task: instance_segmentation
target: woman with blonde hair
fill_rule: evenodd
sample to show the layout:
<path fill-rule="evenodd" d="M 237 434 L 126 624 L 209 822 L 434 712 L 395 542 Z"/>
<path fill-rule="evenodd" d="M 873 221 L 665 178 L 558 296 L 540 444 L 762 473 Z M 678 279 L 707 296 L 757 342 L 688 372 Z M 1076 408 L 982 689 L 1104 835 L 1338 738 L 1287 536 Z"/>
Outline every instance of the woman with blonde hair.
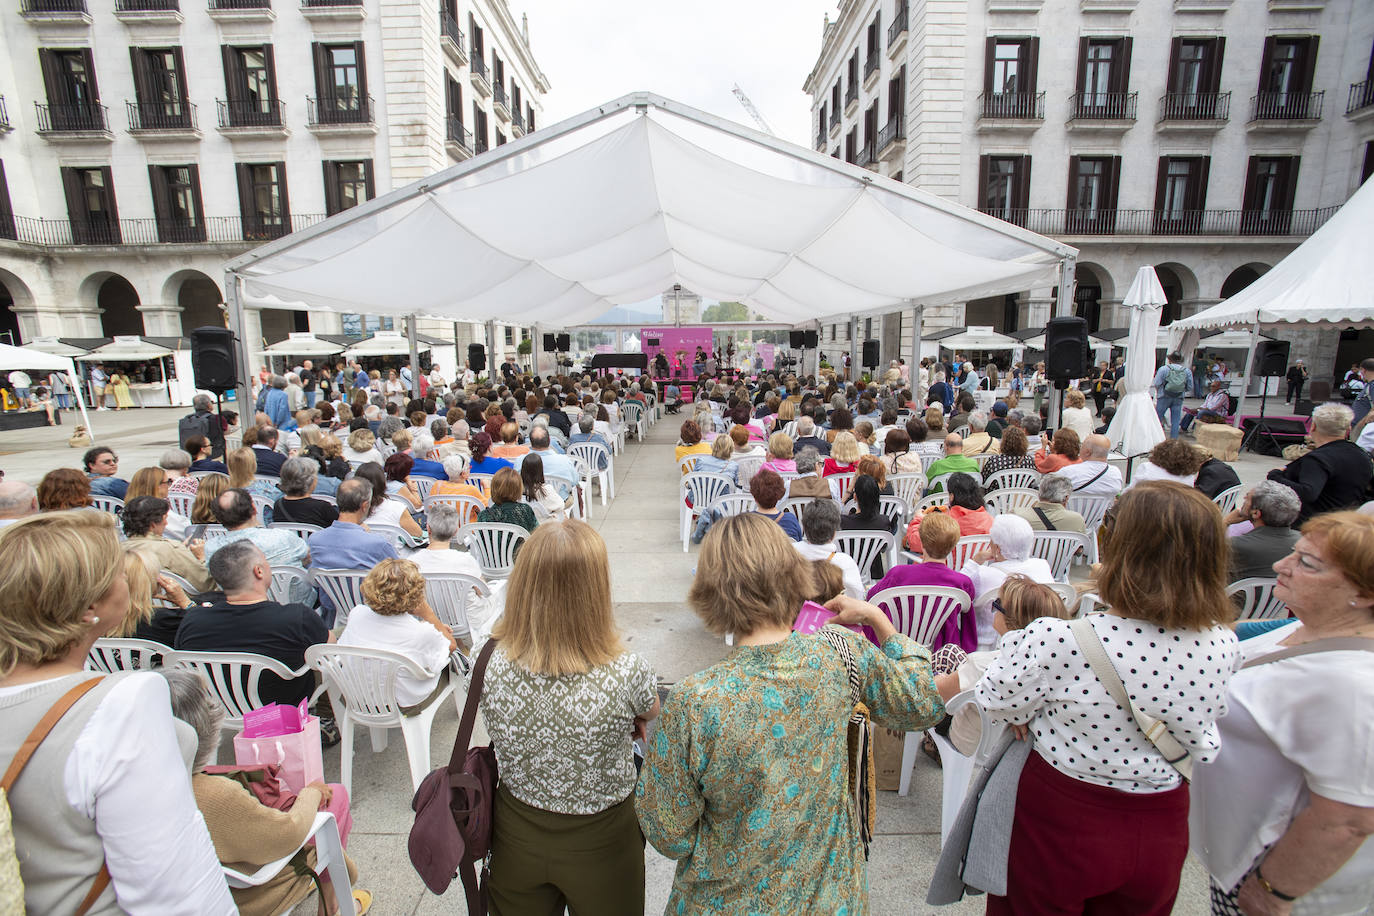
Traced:
<path fill-rule="evenodd" d="M 940 434 L 945 431 L 945 418 L 944 414 L 939 407 L 931 406 L 926 408 L 923 419 L 927 427 L 929 438 L 940 438 Z"/>
<path fill-rule="evenodd" d="M 372 462 L 382 466 L 384 459 L 376 446 L 376 436 L 369 428 L 360 428 L 351 431 L 342 452 L 343 459 L 350 463 L 356 462 L 361 463 Z"/>
<path fill-rule="evenodd" d="M 845 431 L 837 434 L 834 440 L 830 455 L 825 459 L 821 476 L 826 477 L 836 474 L 853 472 L 858 461 L 863 454 L 852 432 Z"/>
<path fill-rule="evenodd" d="M 32 754 L 7 796 L 23 888 L 22 906 L 28 913 L 123 912 L 226 914 L 237 913 L 210 838 L 195 806 L 164 679 L 151 672 L 132 671 L 106 675 L 84 669 L 95 640 L 121 630 L 130 611 L 130 592 L 112 515 L 96 512 L 44 513 L 20 520 L 0 531 L 0 620 L 0 759 L 12 761 L 39 721 L 64 700 L 72 703 Z"/>
<path fill-rule="evenodd" d="M 156 547 L 135 539 L 123 542 L 123 549 L 126 575 L 130 594 L 130 612 L 122 626 L 108 634 L 113 637 L 130 637 L 150 640 L 169 647 L 173 645 L 177 631 L 186 611 L 193 603 L 182 587 L 162 572 Z"/>
<path fill-rule="evenodd" d="M 792 628 L 801 603 L 817 591 L 810 564 L 775 523 L 754 512 L 718 521 L 705 537 L 688 601 L 711 632 L 734 634 L 737 648 L 722 661 L 681 681 L 670 695 L 660 726 L 649 747 L 637 795 L 639 819 L 649 843 L 679 863 L 666 912 L 867 913 L 867 869 L 849 782 L 848 722 L 854 710 L 850 671 L 839 651 L 819 636 L 798 634 Z M 871 625 L 882 649 L 849 630 L 837 631 L 874 720 L 903 732 L 939 723 L 945 712 L 935 689 L 927 649 L 897 631 L 878 607 L 842 595 L 828 602 L 837 623 Z"/>
<path fill-rule="evenodd" d="M 212 474 L 202 478 L 192 505 L 191 520 L 193 526 L 202 526 L 217 523 L 213 508 L 216 500 L 229 486 L 229 479 L 226 475 Z M 199 530 L 194 530 L 191 535 L 200 537 Z"/>
<path fill-rule="evenodd" d="M 368 573 L 361 586 L 362 602 L 349 612 L 347 623 L 338 638 L 338 645 L 400 652 L 422 669 L 424 676 L 419 678 L 402 669 L 396 673 L 397 701 L 405 710 L 431 702 L 447 680 L 445 676 L 450 655 L 457 646 L 448 627 L 439 622 L 426 602 L 424 578 L 416 564 L 408 559 L 383 559 Z"/>
<path fill-rule="evenodd" d="M 126 505 L 134 499 L 144 495 L 166 500 L 171 484 L 176 478 L 172 473 L 160 467 L 146 467 L 138 469 L 130 479 L 129 486 L 124 500 Z M 167 517 L 166 536 L 180 541 L 187 536 L 192 524 L 189 518 L 177 512 L 169 510 Z"/>
<path fill-rule="evenodd" d="M 855 466 L 856 475 L 873 477 L 880 495 L 894 495 L 893 486 L 887 481 L 887 467 L 881 459 L 872 455 L 861 456 Z"/>
<path fill-rule="evenodd" d="M 505 610 L 491 633 L 495 644 L 486 673 L 480 708 L 502 767 L 496 799 L 488 886 L 493 913 L 592 913 L 602 916 L 641 916 L 645 910 L 643 840 L 635 814 L 636 772 L 630 738 L 660 713 L 656 676 L 649 663 L 626 649 L 614 625 L 606 544 L 588 524 L 571 520 L 541 525 L 521 548 L 506 590 Z"/>
<path fill-rule="evenodd" d="M 1078 389 L 1069 388 L 1065 393 L 1061 421 L 1061 429 L 1068 429 L 1073 431 L 1078 435 L 1080 442 L 1094 433 L 1095 426 L 1090 412 L 1086 406 L 1086 395 Z"/>
<path fill-rule="evenodd" d="M 783 432 L 774 432 L 769 437 L 767 441 L 768 458 L 761 467 L 779 473 L 796 474 L 796 465 L 793 455 L 794 443 L 791 437 Z"/>
<path fill-rule="evenodd" d="M 266 526 L 272 523 L 272 506 L 284 495 L 275 484 L 257 478 L 257 460 L 252 447 L 244 447 L 228 452 L 226 462 L 230 470 L 228 487 L 246 489 L 251 495 L 261 497 L 270 503 L 262 509 L 262 524 Z"/>

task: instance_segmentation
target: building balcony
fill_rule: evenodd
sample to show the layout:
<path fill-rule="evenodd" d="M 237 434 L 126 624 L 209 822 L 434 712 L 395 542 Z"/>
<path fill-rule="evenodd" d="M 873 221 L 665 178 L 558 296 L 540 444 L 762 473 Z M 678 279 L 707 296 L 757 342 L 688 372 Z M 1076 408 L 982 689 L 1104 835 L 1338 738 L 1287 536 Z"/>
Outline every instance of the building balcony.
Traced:
<path fill-rule="evenodd" d="M 440 8 L 440 28 L 441 44 L 444 51 L 457 66 L 465 66 L 468 62 L 468 54 L 465 48 L 465 38 L 456 18 L 445 9 Z"/>
<path fill-rule="evenodd" d="M 217 100 L 218 118 L 218 130 L 225 136 L 247 138 L 283 138 L 289 135 L 284 119 L 284 104 L 279 100 L 222 100 Z"/>
<path fill-rule="evenodd" d="M 872 169 L 876 167 L 878 161 L 874 142 L 871 141 L 866 143 L 859 149 L 856 162 L 861 167 Z"/>
<path fill-rule="evenodd" d="M 22 0 L 20 7 L 21 14 L 27 21 L 42 24 L 90 25 L 93 20 L 87 8 L 86 0 Z"/>
<path fill-rule="evenodd" d="M 309 130 L 318 135 L 359 134 L 375 134 L 377 129 L 375 122 L 372 96 L 360 96 L 347 98 L 322 97 L 318 98 L 307 96 L 307 125 Z"/>
<path fill-rule="evenodd" d="M 522 137 L 527 133 L 526 124 L 519 111 L 512 111 L 511 128 L 512 138 L 518 138 Z"/>
<path fill-rule="evenodd" d="M 818 132 L 815 139 L 815 148 L 819 151 L 824 151 L 826 147 L 828 139 L 828 132 L 823 125 Z"/>
<path fill-rule="evenodd" d="M 1309 130 L 1320 122 L 1324 95 L 1324 91 L 1309 93 L 1261 92 L 1251 98 L 1251 115 L 1246 129 L 1252 131 L 1261 130 L 1280 131 Z"/>
<path fill-rule="evenodd" d="M 1368 79 L 1362 82 L 1351 84 L 1345 113 L 1347 117 L 1358 120 L 1374 116 L 1374 79 Z"/>
<path fill-rule="evenodd" d="M 499 120 L 507 122 L 511 121 L 511 113 L 506 89 L 504 83 L 499 83 L 494 86 L 493 97 L 493 111 Z"/>
<path fill-rule="evenodd" d="M 1138 92 L 1077 92 L 1069 98 L 1071 113 L 1067 126 L 1070 130 L 1126 130 L 1136 122 Z"/>
<path fill-rule="evenodd" d="M 475 137 L 473 148 L 475 154 L 479 155 L 488 151 L 489 143 L 487 137 L 484 133 Z"/>
<path fill-rule="evenodd" d="M 130 134 L 142 140 L 157 140 L 161 139 L 178 140 L 202 137 L 198 128 L 196 106 L 190 102 L 171 103 L 161 102 L 149 103 L 125 102 Z"/>
<path fill-rule="evenodd" d="M 1038 233 L 1056 237 L 1091 236 L 1137 236 L 1152 237 L 1175 236 L 1249 237 L 1258 236 L 1306 237 L 1325 223 L 1340 207 L 1334 206 L 1314 209 L 1273 211 L 1221 210 L 1164 211 L 1151 209 L 1114 209 L 1108 210 L 979 208 L 984 212 Z"/>
<path fill-rule="evenodd" d="M 905 127 L 904 118 L 900 115 L 890 118 L 885 126 L 878 132 L 876 146 L 880 159 L 885 162 L 899 162 L 904 152 L 905 146 Z"/>
<path fill-rule="evenodd" d="M 35 103 L 38 124 L 37 133 L 45 139 L 52 141 L 91 142 L 111 142 L 114 138 L 110 126 L 107 107 L 99 104 L 81 105 L 55 105 Z"/>
<path fill-rule="evenodd" d="M 0 134 L 7 133 L 13 130 L 8 114 L 4 96 L 0 96 Z"/>
<path fill-rule="evenodd" d="M 896 57 L 905 46 L 907 33 L 909 11 L 908 6 L 904 5 L 895 12 L 893 21 L 889 26 L 887 36 L 887 49 L 889 56 Z"/>
<path fill-rule="evenodd" d="M 1159 99 L 1159 113 L 1156 129 L 1162 131 L 1211 131 L 1219 129 L 1229 121 L 1230 92 L 1192 93 L 1168 93 Z"/>
<path fill-rule="evenodd" d="M 863 72 L 863 80 L 866 88 L 870 86 L 872 81 L 879 73 L 880 66 L 879 51 L 869 55 L 865 60 Z"/>
<path fill-rule="evenodd" d="M 979 132 L 998 131 L 1018 131 L 1035 130 L 1043 123 L 1045 115 L 1045 93 L 984 93 L 978 96 L 979 113 L 978 128 Z"/>
<path fill-rule="evenodd" d="M 268 22 L 273 21 L 276 17 L 271 5 L 271 0 L 208 0 L 208 12 L 211 18 L 220 21 L 257 21 Z"/>
<path fill-rule="evenodd" d="M 155 24 L 179 24 L 183 21 L 179 0 L 116 0 L 115 9 L 115 17 L 128 25 L 144 23 Z"/>
<path fill-rule="evenodd" d="M 471 132 L 464 127 L 462 123 L 457 117 L 449 116 L 446 120 L 446 135 L 445 144 L 447 153 L 456 161 L 462 161 L 471 157 L 474 153 L 473 138 Z"/>
<path fill-rule="evenodd" d="M 839 131 L 842 125 L 842 116 L 839 109 L 835 109 L 831 114 L 829 121 L 828 132 L 833 136 Z"/>
<path fill-rule="evenodd" d="M 367 18 L 363 0 L 301 0 L 300 11 L 304 18 L 313 21 L 332 21 L 361 20 Z"/>
<path fill-rule="evenodd" d="M 488 75 L 488 69 L 482 56 L 474 54 L 471 61 L 470 71 L 471 83 L 478 94 L 485 98 L 490 98 L 493 93 L 493 88 Z"/>
<path fill-rule="evenodd" d="M 859 96 L 859 87 L 857 81 L 851 81 L 844 95 L 844 108 L 846 114 L 852 114 L 857 107 Z"/>
<path fill-rule="evenodd" d="M 198 220 L 149 218 L 121 219 L 116 222 L 98 222 L 63 219 L 38 219 L 20 216 L 13 217 L 13 232 L 7 236 L 0 232 L 0 237 L 7 237 L 23 244 L 51 247 L 87 246 L 158 246 L 170 244 L 210 244 L 227 245 L 241 250 L 255 242 L 277 237 L 318 224 L 325 218 L 323 214 L 293 214 L 286 220 L 249 219 L 246 230 L 241 216 L 204 218 Z"/>

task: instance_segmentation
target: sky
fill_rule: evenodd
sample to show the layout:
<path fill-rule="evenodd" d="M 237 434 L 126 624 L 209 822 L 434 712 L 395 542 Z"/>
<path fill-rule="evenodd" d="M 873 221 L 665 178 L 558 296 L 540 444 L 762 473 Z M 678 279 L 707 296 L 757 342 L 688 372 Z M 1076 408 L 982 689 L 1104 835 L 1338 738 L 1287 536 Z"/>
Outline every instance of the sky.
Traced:
<path fill-rule="evenodd" d="M 836 0 L 697 0 L 690 2 L 583 0 L 507 0 L 517 24 L 522 13 L 528 13 L 531 47 L 552 88 L 544 99 L 543 125 L 548 125 L 634 91 L 646 90 L 755 128 L 756 124 L 730 91 L 738 83 L 778 137 L 806 146 L 811 145 L 810 100 L 801 88 L 820 52 L 824 14 L 837 18 Z"/>

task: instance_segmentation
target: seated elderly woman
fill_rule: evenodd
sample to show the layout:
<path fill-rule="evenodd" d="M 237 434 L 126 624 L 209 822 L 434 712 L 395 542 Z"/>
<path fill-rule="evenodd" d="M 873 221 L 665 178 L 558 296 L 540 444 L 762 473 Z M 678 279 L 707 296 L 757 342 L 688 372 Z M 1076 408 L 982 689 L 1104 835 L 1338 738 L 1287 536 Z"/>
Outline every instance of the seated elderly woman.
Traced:
<path fill-rule="evenodd" d="M 675 450 L 675 461 L 681 464 L 685 458 L 691 455 L 705 455 L 711 453 L 711 444 L 702 441 L 702 429 L 695 420 L 688 420 L 683 422 L 680 428 L 680 438 Z M 682 473 L 686 473 L 685 467 Z"/>
<path fill-rule="evenodd" d="M 945 416 L 941 408 L 934 406 L 926 407 L 923 417 L 927 430 L 928 440 L 940 440 L 946 431 Z"/>
<path fill-rule="evenodd" d="M 448 480 L 435 482 L 430 490 L 430 496 L 451 495 L 468 495 L 477 498 L 484 506 L 487 502 L 487 496 L 483 491 L 469 481 L 468 470 L 468 459 L 464 455 L 455 453 L 445 457 L 442 463 Z M 471 522 L 473 518 L 463 519 L 464 524 Z"/>
<path fill-rule="evenodd" d="M 833 438 L 831 454 L 824 461 L 822 472 L 822 476 L 827 477 L 836 474 L 854 472 L 856 464 L 862 454 L 853 433 L 849 431 L 841 431 Z"/>
<path fill-rule="evenodd" d="M 166 500 L 155 496 L 139 496 L 127 502 L 120 518 L 128 542 L 139 542 L 157 561 L 156 569 L 164 569 L 186 580 L 199 592 L 212 590 L 213 582 L 205 566 L 205 542 L 197 539 L 182 543 L 164 537 L 168 522 L 169 506 Z"/>
<path fill-rule="evenodd" d="M 40 511 L 46 512 L 88 507 L 92 504 L 89 478 L 79 470 L 71 468 L 58 468 L 45 473 L 37 489 L 37 498 Z"/>
<path fill-rule="evenodd" d="M 1067 502 L 1073 492 L 1073 482 L 1062 474 L 1045 474 L 1039 481 L 1037 501 L 1031 505 L 1014 509 L 1011 513 L 1026 519 L 1035 531 L 1068 531 L 1086 533 L 1085 522 L 1081 514 L 1067 508 Z"/>
<path fill-rule="evenodd" d="M 328 527 L 339 518 L 337 506 L 313 497 L 319 477 L 319 464 L 310 458 L 298 456 L 288 459 L 282 466 L 279 485 L 283 495 L 273 506 L 273 521 L 315 525 L 321 528 Z"/>
<path fill-rule="evenodd" d="M 804 538 L 794 543 L 794 547 L 805 559 L 828 561 L 843 572 L 845 594 L 851 597 L 863 598 L 864 594 L 863 578 L 856 561 L 838 549 L 836 537 L 841 529 L 841 509 L 833 499 L 817 499 L 803 509 L 801 526 Z"/>
<path fill-rule="evenodd" d="M 1050 474 L 1078 461 L 1082 442 L 1077 432 L 1067 428 L 1061 428 L 1055 432 L 1051 443 L 1042 442 L 1041 448 L 1033 457 L 1034 467 L 1043 474 Z"/>
<path fill-rule="evenodd" d="M 761 443 L 751 438 L 751 432 L 743 426 L 732 427 L 727 437 L 733 444 L 733 457 L 737 460 L 744 458 L 766 457 L 766 451 Z"/>
<path fill-rule="evenodd" d="M 1171 480 L 1190 487 L 1194 485 L 1198 471 L 1203 463 L 1208 459 L 1209 453 L 1181 438 L 1162 440 L 1151 449 L 1146 460 L 1136 466 L 1128 487 L 1152 480 Z"/>
<path fill-rule="evenodd" d="M 307 445 L 303 456 L 311 458 L 318 463 L 321 473 L 338 481 L 345 479 L 351 472 L 351 468 L 343 456 L 343 444 L 333 433 L 323 433 L 320 437 L 318 445 Z"/>
<path fill-rule="evenodd" d="M 1054 581 L 1053 573 L 1047 561 L 1030 555 L 1034 539 L 1034 531 L 1026 520 L 1016 515 L 1006 514 L 995 517 L 988 532 L 992 541 L 991 546 L 978 551 L 966 561 L 960 571 L 969 577 L 975 588 L 973 608 L 977 624 L 980 649 L 990 649 L 995 646 L 997 635 L 992 625 L 993 603 L 1003 582 L 1011 574 L 1021 574 L 1035 582 L 1048 584 Z"/>
<path fill-rule="evenodd" d="M 798 476 L 788 482 L 788 498 L 806 497 L 817 498 L 831 498 L 830 484 L 817 474 L 820 457 L 816 448 L 808 446 L 797 452 L 795 460 Z"/>
<path fill-rule="evenodd" d="M 376 447 L 376 436 L 364 424 L 363 428 L 355 429 L 350 432 L 341 456 L 350 464 L 354 463 L 371 462 L 381 465 L 384 459 L 381 453 Z"/>
<path fill-rule="evenodd" d="M 424 575 L 437 574 L 461 574 L 483 579 L 482 568 L 469 552 L 452 549 L 452 541 L 463 524 L 458 511 L 453 505 L 445 503 L 433 503 L 427 511 L 429 541 L 425 549 L 416 551 L 409 558 Z"/>
<path fill-rule="evenodd" d="M 1028 453 L 1029 445 L 1024 429 L 1016 426 L 1008 426 L 1002 432 L 1000 443 L 1000 452 L 984 462 L 982 466 L 982 479 L 988 490 L 996 489 L 1000 482 L 995 486 L 987 486 L 988 481 L 999 471 L 1015 469 L 1037 469 L 1034 460 Z M 968 454 L 967 447 L 964 454 Z"/>
<path fill-rule="evenodd" d="M 965 473 L 954 473 L 947 480 L 949 497 L 948 506 L 935 506 L 926 511 L 944 511 L 959 525 L 961 536 L 989 533 L 994 518 L 987 510 L 982 489 L 975 477 Z M 904 541 L 911 552 L 922 552 L 919 530 L 922 516 L 916 516 L 908 525 Z"/>
<path fill-rule="evenodd" d="M 802 539 L 802 529 L 795 516 L 791 513 L 777 508 L 777 504 L 782 500 L 786 491 L 785 483 L 778 474 L 770 470 L 762 469 L 750 480 L 749 489 L 756 503 L 756 512 L 777 523 L 794 542 Z"/>
<path fill-rule="evenodd" d="M 189 669 L 159 669 L 171 692 L 171 713 L 195 730 L 197 741 L 190 786 L 220 861 L 241 871 L 252 872 L 301 848 L 319 811 L 343 812 L 349 808 L 347 794 L 342 786 L 314 782 L 302 788 L 289 808 L 282 810 L 266 806 L 233 774 L 206 773 L 219 747 L 224 710 L 212 696 L 202 675 Z M 299 862 L 294 858 L 277 875 L 261 886 L 231 890 L 234 903 L 244 916 L 268 916 L 289 911 L 315 890 L 316 852 L 312 846 L 304 846 Z M 326 900 L 320 902 L 320 914 L 340 912 L 329 881 L 321 880 Z M 361 915 L 369 911 L 373 896 L 364 889 L 353 890 L 354 911 Z M 351 858 L 345 857 L 350 882 L 357 880 L 357 869 Z"/>
<path fill-rule="evenodd" d="M 734 451 L 734 444 L 730 436 L 718 436 L 710 444 L 710 453 L 698 456 L 694 470 L 698 472 L 708 472 L 721 474 L 729 478 L 736 486 L 740 486 L 739 471 L 739 464 L 733 459 Z"/>
<path fill-rule="evenodd" d="M 517 525 L 531 532 L 537 527 L 538 521 L 532 508 L 522 500 L 524 489 L 519 473 L 512 468 L 506 468 L 497 472 L 493 478 L 489 489 L 490 505 L 478 514 L 477 520 L 481 522 L 499 522 Z"/>
<path fill-rule="evenodd" d="M 890 474 L 922 472 L 921 456 L 911 450 L 912 441 L 906 428 L 897 427 L 889 431 L 884 439 L 882 461 Z"/>
<path fill-rule="evenodd" d="M 967 593 L 971 603 L 975 596 L 974 586 L 968 576 L 949 568 L 948 559 L 961 536 L 959 524 L 944 512 L 927 512 L 919 523 L 919 536 L 921 551 L 919 562 L 895 566 L 869 590 L 867 596 L 869 600 L 885 589 L 910 586 L 935 586 L 961 589 Z M 932 652 L 947 644 L 959 645 L 965 652 L 977 649 L 978 638 L 975 620 L 971 610 L 967 613 L 949 619 L 932 646 Z"/>
<path fill-rule="evenodd" d="M 429 705 L 446 681 L 449 658 L 457 645 L 449 629 L 437 620 L 426 602 L 424 578 L 416 564 L 407 559 L 384 559 L 368 573 L 361 586 L 363 603 L 353 608 L 337 641 L 339 645 L 399 652 L 415 663 L 425 674 L 419 678 L 403 670 L 396 674 L 396 695 L 403 712 L 413 714 Z"/>
<path fill-rule="evenodd" d="M 166 500 L 170 490 L 170 485 L 178 478 L 159 467 L 146 467 L 138 469 L 131 478 L 124 499 L 126 503 L 141 496 L 157 497 Z M 191 526 L 189 518 L 169 509 L 166 531 L 167 536 L 180 540 L 186 537 Z"/>
<path fill-rule="evenodd" d="M 780 473 L 795 474 L 797 471 L 793 453 L 794 444 L 792 438 L 783 432 L 779 431 L 769 436 L 767 444 L 768 458 L 761 467 Z"/>

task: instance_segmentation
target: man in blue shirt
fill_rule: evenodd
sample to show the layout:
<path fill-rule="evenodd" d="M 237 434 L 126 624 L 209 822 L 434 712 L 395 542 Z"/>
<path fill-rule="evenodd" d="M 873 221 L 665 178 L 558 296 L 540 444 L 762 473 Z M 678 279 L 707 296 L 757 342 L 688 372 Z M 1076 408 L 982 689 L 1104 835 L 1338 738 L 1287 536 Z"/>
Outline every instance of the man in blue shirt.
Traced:
<path fill-rule="evenodd" d="M 82 458 L 89 479 L 91 495 L 110 496 L 123 500 L 127 494 L 128 485 L 126 481 L 115 476 L 118 466 L 118 460 L 112 449 L 98 445 L 88 450 Z"/>
<path fill-rule="evenodd" d="M 1152 382 L 1152 386 L 1157 390 L 1156 412 L 1162 426 L 1166 410 L 1170 413 L 1170 438 L 1177 438 L 1180 433 L 1184 395 L 1193 390 L 1193 374 L 1183 362 L 1181 355 L 1177 352 L 1170 352 L 1167 357 L 1165 365 L 1159 368 Z"/>
<path fill-rule="evenodd" d="M 359 364 L 354 363 L 354 388 L 366 391 L 370 386 L 370 378 L 367 372 Z"/>
<path fill-rule="evenodd" d="M 570 447 L 580 442 L 593 442 L 603 446 L 606 450 L 605 454 L 599 456 L 599 466 L 594 470 L 605 471 L 610 461 L 611 445 L 601 434 L 594 432 L 595 415 L 590 412 L 582 412 L 578 422 L 578 432 L 572 434 L 569 439 Z"/>
<path fill-rule="evenodd" d="M 382 560 L 399 556 L 390 538 L 368 532 L 361 524 L 370 512 L 371 486 L 367 481 L 355 478 L 343 481 L 336 495 L 340 518 L 327 528 L 312 535 L 309 542 L 311 569 L 326 569 L 371 570 Z M 320 601 L 326 623 L 332 627 L 336 616 L 336 610 L 327 595 L 321 591 Z"/>
<path fill-rule="evenodd" d="M 296 424 L 291 414 L 289 397 L 286 393 L 287 382 L 283 376 L 273 374 L 271 378 L 263 399 L 262 411 L 267 415 L 272 425 L 281 430 L 291 430 L 296 428 Z"/>
<path fill-rule="evenodd" d="M 560 497 L 566 499 L 580 478 L 576 465 L 572 459 L 553 450 L 548 430 L 541 426 L 534 426 L 529 435 L 530 452 L 520 456 L 514 460 L 515 468 L 519 470 L 524 459 L 530 454 L 538 454 L 543 464 L 543 471 L 547 482 L 554 486 Z"/>

